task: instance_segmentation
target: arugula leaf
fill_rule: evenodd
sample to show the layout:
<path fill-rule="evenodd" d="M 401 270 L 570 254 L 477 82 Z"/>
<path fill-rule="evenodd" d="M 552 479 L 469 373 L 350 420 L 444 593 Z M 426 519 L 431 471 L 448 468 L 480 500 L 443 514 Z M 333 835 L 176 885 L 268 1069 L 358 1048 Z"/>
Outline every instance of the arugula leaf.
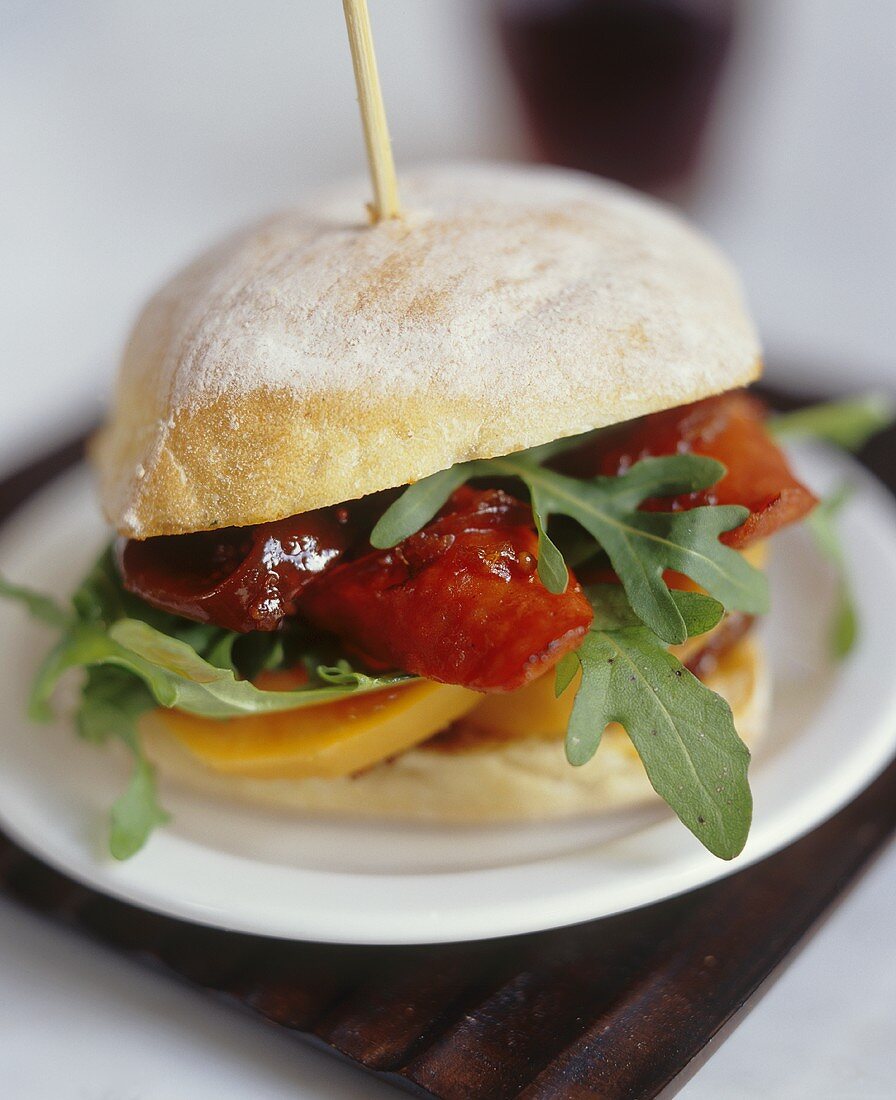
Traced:
<path fill-rule="evenodd" d="M 771 417 L 767 422 L 768 431 L 780 439 L 818 439 L 851 451 L 859 450 L 871 437 L 896 422 L 896 401 L 885 394 L 872 394 L 819 404 Z M 858 617 L 836 524 L 837 517 L 849 494 L 849 487 L 843 486 L 832 495 L 819 503 L 807 518 L 808 527 L 818 548 L 834 567 L 837 577 L 837 597 L 829 637 L 831 652 L 837 660 L 845 658 L 854 647 L 858 633 Z"/>
<path fill-rule="evenodd" d="M 210 647 L 205 655 L 210 664 L 218 668 L 225 669 L 237 670 L 233 653 L 236 642 L 240 639 L 234 632 L 227 632 Z M 266 665 L 263 657 L 261 661 L 257 661 L 248 675 L 252 677 Z"/>
<path fill-rule="evenodd" d="M 563 694 L 573 681 L 579 669 L 579 662 L 574 652 L 568 652 L 560 659 L 555 667 L 555 697 L 558 698 Z"/>
<path fill-rule="evenodd" d="M 862 396 L 813 405 L 809 407 L 770 417 L 766 424 L 769 431 L 780 439 L 819 439 L 851 451 L 859 450 L 870 437 L 892 424 L 896 418 L 896 402 L 884 394 L 868 394 Z"/>
<path fill-rule="evenodd" d="M 259 631 L 245 634 L 226 632 L 203 656 L 213 665 L 238 672 L 242 679 L 254 680 L 261 672 L 287 667 L 288 663 L 284 636 L 279 632 L 267 632 Z"/>
<path fill-rule="evenodd" d="M 32 617 L 49 625 L 64 628 L 72 622 L 73 617 L 71 612 L 62 607 L 50 597 L 24 586 L 16 585 L 0 577 L 0 597 L 14 600 L 24 605 Z"/>
<path fill-rule="evenodd" d="M 747 779 L 749 752 L 736 733 L 729 705 L 684 668 L 651 631 L 637 623 L 636 612 L 603 586 L 591 592 L 597 621 L 575 654 L 583 673 L 573 708 L 566 740 L 567 757 L 572 765 L 583 765 L 596 753 L 605 727 L 614 720 L 625 728 L 643 763 L 652 786 L 690 830 L 716 856 L 730 860 L 744 848 L 752 815 L 752 800 Z M 719 606 L 698 593 L 676 593 L 674 597 L 690 634 L 702 633 L 718 620 Z"/>
<path fill-rule="evenodd" d="M 582 682 L 574 704 L 566 752 L 571 764 L 583 764 L 595 753 L 603 730 L 613 720 L 623 725 L 640 756 L 652 786 L 690 830 L 716 856 L 729 860 L 741 852 L 748 834 L 752 813 L 752 800 L 747 779 L 749 751 L 736 734 L 729 705 L 684 668 L 645 627 L 634 627 L 615 632 L 592 631 L 577 652 L 583 669 Z"/>
<path fill-rule="evenodd" d="M 32 615 L 62 630 L 60 639 L 41 664 L 30 692 L 29 715 L 36 721 L 52 720 L 51 696 L 60 677 L 74 667 L 87 670 L 74 720 L 80 737 L 98 745 L 118 738 L 133 755 L 134 769 L 127 788 L 111 809 L 109 845 L 114 858 L 127 859 L 142 847 L 154 827 L 169 819 L 157 800 L 154 772 L 143 753 L 138 734 L 139 716 L 157 706 L 175 706 L 194 714 L 216 718 L 294 709 L 375 690 L 414 678 L 401 673 L 375 678 L 353 670 L 344 660 L 333 667 L 324 664 L 329 646 L 317 647 L 299 630 L 241 635 L 207 624 L 201 624 L 155 609 L 123 589 L 110 546 L 99 557 L 73 596 L 70 611 L 32 590 L 0 580 L 0 594 L 22 603 Z M 308 685 L 291 692 L 263 691 L 248 681 L 262 670 L 295 665 L 303 660 L 312 678 Z"/>
<path fill-rule="evenodd" d="M 159 705 L 177 708 L 200 716 L 216 718 L 290 710 L 343 698 L 349 692 L 376 691 L 413 678 L 401 672 L 373 678 L 357 672 L 351 680 L 319 687 L 312 685 L 292 691 L 264 691 L 246 680 L 238 680 L 231 668 L 217 668 L 201 657 L 186 643 L 164 634 L 142 621 L 123 618 L 107 629 L 88 624 L 75 627 L 51 654 L 38 676 L 32 699 L 32 714 L 39 718 L 47 716 L 50 695 L 59 677 L 70 668 L 109 665 L 126 670 L 141 680 Z"/>
<path fill-rule="evenodd" d="M 432 519 L 457 486 L 467 480 L 489 476 L 518 478 L 528 487 L 539 538 L 539 575 L 549 591 L 564 592 L 569 574 L 559 550 L 546 533 L 552 515 L 566 515 L 577 521 L 606 553 L 641 621 L 666 642 L 681 643 L 687 636 L 684 621 L 662 577 L 667 568 L 686 574 L 730 608 L 758 615 L 768 609 L 768 581 L 739 554 L 719 541 L 719 535 L 742 524 L 749 512 L 738 506 L 705 506 L 682 512 L 641 512 L 639 507 L 646 498 L 678 495 L 708 488 L 724 474 L 725 467 L 711 458 L 687 454 L 643 459 L 622 476 L 575 479 L 539 465 L 539 453 L 523 452 L 505 457 L 463 464 L 433 478 L 412 487 L 389 507 L 375 530 L 378 545 L 391 545 L 396 534 L 405 537 Z"/>
<path fill-rule="evenodd" d="M 720 534 L 739 525 L 748 516 L 746 509 L 732 506 L 696 508 L 683 513 L 642 512 L 637 509 L 644 499 L 693 492 L 713 485 L 724 474 L 724 467 L 712 459 L 691 455 L 643 459 L 621 477 L 599 477 L 583 482 L 531 464 L 522 455 L 491 461 L 490 466 L 506 474 L 513 473 L 526 483 L 543 525 L 552 514 L 566 514 L 581 524 L 605 551 L 639 617 L 655 633 L 670 643 L 683 642 L 687 634 L 684 624 L 662 576 L 665 568 L 684 572 L 731 608 L 757 613 L 767 608 L 766 580 L 735 551 L 717 541 Z"/>
<path fill-rule="evenodd" d="M 197 622 L 157 609 L 123 588 L 114 559 L 113 547 L 109 545 L 101 554 L 72 597 L 72 602 L 80 622 L 110 625 L 121 619 L 128 618 L 140 619 L 162 632 L 183 641 L 208 659 L 217 650 L 222 660 L 229 658 L 229 649 L 241 636 L 211 624 Z"/>
<path fill-rule="evenodd" d="M 470 479 L 475 463 L 462 463 L 424 478 L 408 487 L 402 494 L 382 515 L 370 535 L 371 546 L 382 549 L 391 548 L 418 531 L 430 521 L 442 507 L 454 491 Z"/>
<path fill-rule="evenodd" d="M 594 611 L 593 628 L 605 631 L 614 631 L 643 625 L 622 588 L 614 584 L 589 585 L 585 590 Z M 670 595 L 685 623 L 688 638 L 704 634 L 718 625 L 725 613 L 725 608 L 720 602 L 703 593 L 672 589 Z"/>
<path fill-rule="evenodd" d="M 138 754 L 128 787 L 113 805 L 110 814 L 110 827 L 109 842 L 110 852 L 115 859 L 122 861 L 130 858 L 143 847 L 154 828 L 166 824 L 170 819 L 170 815 L 160 807 L 157 800 L 154 770 L 144 756 Z"/>
<path fill-rule="evenodd" d="M 563 554 L 549 536 L 547 529 L 550 516 L 544 496 L 536 490 L 531 490 L 531 507 L 538 537 L 538 575 L 545 586 L 551 593 L 564 593 L 568 584 L 569 574 Z"/>
<path fill-rule="evenodd" d="M 743 752 L 726 705 L 680 667 L 664 646 L 712 628 L 727 606 L 756 614 L 767 609 L 766 579 L 718 538 L 744 521 L 748 510 L 732 506 L 701 507 L 685 512 L 640 511 L 645 500 L 695 492 L 713 485 L 725 472 L 720 462 L 693 454 L 644 459 L 618 478 L 571 479 L 543 465 L 549 458 L 582 440 L 574 436 L 501 458 L 463 463 L 411 485 L 382 516 L 371 536 L 372 545 L 383 548 L 397 544 L 428 523 L 461 484 L 478 478 L 519 479 L 528 490 L 539 541 L 539 575 L 549 591 L 562 592 L 568 583 L 567 561 L 547 530 L 555 516 L 574 520 L 561 540 L 573 565 L 599 554 L 623 584 L 592 589 L 596 621 L 579 653 L 568 655 L 557 665 L 555 687 L 558 695 L 569 688 L 582 668 L 567 745 L 571 761 L 580 762 L 592 756 L 608 721 L 621 721 L 634 741 L 654 786 L 709 848 L 727 859 L 741 849 L 750 818 Z M 136 756 L 131 783 L 113 811 L 113 848 L 117 854 L 132 854 L 164 815 L 156 802 L 152 770 L 141 753 L 136 728 L 139 715 L 157 704 L 212 718 L 289 710 L 414 679 L 400 672 L 375 678 L 353 669 L 303 633 L 246 637 L 155 610 L 122 588 L 111 549 L 104 553 L 73 597 L 73 615 L 30 591 L 0 582 L 0 592 L 23 601 L 36 616 L 63 628 L 63 637 L 43 662 L 32 693 L 31 715 L 47 719 L 51 694 L 59 677 L 74 666 L 88 669 L 78 720 L 81 735 L 98 742 L 118 735 Z M 262 669 L 284 667 L 300 661 L 309 669 L 310 683 L 292 692 L 268 692 L 249 682 Z M 669 591 L 662 576 L 668 568 L 686 574 L 712 595 Z M 700 779 L 700 769 L 716 767 L 718 800 Z"/>
<path fill-rule="evenodd" d="M 333 666 L 317 665 L 315 672 L 317 678 L 330 685 L 353 689 L 362 688 L 374 683 L 374 679 L 352 668 L 348 661 L 341 659 Z M 414 679 L 415 677 L 404 675 L 402 679 Z"/>
<path fill-rule="evenodd" d="M 32 688 L 28 713 L 38 722 L 52 719 L 50 700 L 58 679 L 73 667 L 89 669 L 78 722 L 83 735 L 100 741 L 114 732 L 117 714 L 156 705 L 175 706 L 195 714 L 216 718 L 294 709 L 341 698 L 350 693 L 374 691 L 414 678 L 402 672 L 376 677 L 355 672 L 343 661 L 335 674 L 328 675 L 325 663 L 319 659 L 310 664 L 313 682 L 291 692 L 261 690 L 243 677 L 298 661 L 302 655 L 286 654 L 287 636 L 278 634 L 244 636 L 161 612 L 123 590 L 109 548 L 99 558 L 73 597 L 73 614 L 37 594 L 7 582 L 0 583 L 0 594 L 17 599 L 40 618 L 64 629 L 61 639 L 42 662 Z"/>
<path fill-rule="evenodd" d="M 370 544 L 376 549 L 388 549 L 414 534 L 433 519 L 455 490 L 468 481 L 494 472 L 492 460 L 476 460 L 460 463 L 422 479 L 408 487 L 381 516 L 370 535 Z M 531 464 L 539 465 L 566 450 L 581 444 L 583 440 L 596 433 L 587 432 L 546 443 L 521 452 Z"/>
<path fill-rule="evenodd" d="M 156 701 L 143 682 L 123 670 L 110 665 L 97 665 L 89 668 L 81 692 L 81 701 L 76 716 L 76 727 L 81 737 L 95 744 L 103 744 L 115 737 L 121 738 L 132 748 L 136 735 L 137 721 L 142 714 L 155 708 Z"/>
<path fill-rule="evenodd" d="M 72 603 L 80 621 L 85 622 L 101 622 L 110 623 L 128 614 L 127 602 L 129 597 L 118 579 L 114 564 L 112 544 L 106 547 L 92 566 L 72 596 Z M 153 614 L 153 609 L 146 605 L 146 611 Z"/>
<path fill-rule="evenodd" d="M 834 615 L 830 627 L 829 641 L 832 653 L 836 659 L 844 659 L 854 647 L 858 632 L 858 614 L 852 591 L 837 525 L 840 511 L 849 498 L 851 491 L 849 486 L 844 484 L 836 492 L 820 501 L 808 518 L 809 529 L 819 550 L 834 565 L 837 581 L 837 591 Z"/>
<path fill-rule="evenodd" d="M 127 788 L 110 809 L 109 848 L 114 858 L 121 860 L 129 858 L 142 848 L 154 828 L 169 821 L 169 816 L 158 804 L 154 771 L 142 752 L 137 732 L 137 723 L 140 716 L 155 707 L 155 700 L 140 680 L 113 666 L 97 666 L 89 669 L 82 691 L 82 701 L 76 718 L 79 735 L 94 743 L 104 743 L 115 736 L 128 747 L 134 758 L 134 769 Z"/>
<path fill-rule="evenodd" d="M 153 828 L 169 820 L 157 799 L 154 771 L 142 752 L 136 725 L 141 715 L 159 704 L 214 718 L 291 709 L 374 690 L 412 678 L 402 674 L 374 678 L 355 671 L 344 661 L 334 668 L 320 667 L 315 682 L 294 692 L 262 691 L 246 680 L 237 679 L 233 657 L 234 646 L 244 647 L 240 664 L 275 668 L 285 659 L 283 639 L 270 634 L 246 639 L 226 631 L 197 624 L 144 607 L 146 617 L 169 628 L 170 634 L 144 620 L 119 616 L 134 605 L 132 598 L 120 590 L 107 553 L 98 561 L 74 597 L 76 613 L 69 613 L 29 591 L 4 583 L 0 593 L 18 599 L 40 618 L 64 629 L 62 637 L 42 663 L 32 688 L 29 712 L 33 719 L 43 721 L 53 718 L 50 700 L 58 679 L 71 668 L 84 667 L 87 671 L 75 720 L 80 736 L 99 745 L 115 737 L 127 746 L 135 761 L 129 785 L 110 810 L 109 850 L 116 859 L 128 859 L 144 845 Z M 208 651 L 209 661 L 200 655 L 199 648 Z"/>

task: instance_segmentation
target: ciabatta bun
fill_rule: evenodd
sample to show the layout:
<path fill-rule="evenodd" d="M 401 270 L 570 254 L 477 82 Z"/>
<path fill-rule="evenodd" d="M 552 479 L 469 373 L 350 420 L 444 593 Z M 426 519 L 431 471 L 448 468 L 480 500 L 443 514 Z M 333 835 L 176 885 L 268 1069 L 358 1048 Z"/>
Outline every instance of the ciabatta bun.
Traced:
<path fill-rule="evenodd" d="M 577 769 L 567 764 L 561 740 L 530 739 L 488 745 L 458 753 L 441 752 L 426 743 L 353 777 L 330 779 L 259 779 L 215 773 L 199 762 L 171 735 L 156 711 L 146 716 L 140 724 L 144 747 L 165 782 L 175 783 L 216 796 L 285 810 L 361 818 L 463 823 L 549 819 L 605 811 L 656 798 L 632 744 L 620 726 L 608 727 L 595 758 Z M 765 730 L 769 699 L 769 684 L 765 662 L 757 641 L 747 638 L 724 657 L 706 685 L 729 700 L 739 734 L 748 745 L 754 745 Z"/>
<path fill-rule="evenodd" d="M 585 175 L 545 168 L 474 165 L 426 169 L 402 178 L 405 219 L 371 227 L 362 222 L 366 183 L 329 193 L 237 234 L 191 264 L 154 295 L 139 319 L 125 350 L 113 412 L 93 448 L 105 514 L 122 535 L 138 538 L 271 520 L 405 484 L 464 460 L 499 455 L 743 386 L 759 374 L 759 347 L 733 271 L 712 245 L 671 211 L 636 193 Z"/>

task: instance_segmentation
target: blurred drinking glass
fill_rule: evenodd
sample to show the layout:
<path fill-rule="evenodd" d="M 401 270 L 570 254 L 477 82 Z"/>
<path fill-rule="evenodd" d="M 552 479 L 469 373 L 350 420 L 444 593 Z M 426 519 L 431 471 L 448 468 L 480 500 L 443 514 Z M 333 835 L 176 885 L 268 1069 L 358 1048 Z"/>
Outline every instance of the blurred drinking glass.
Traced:
<path fill-rule="evenodd" d="M 500 35 L 519 93 L 538 160 L 593 172 L 656 193 L 680 197 L 693 183 L 703 135 L 734 32 L 736 0 L 497 0 Z"/>

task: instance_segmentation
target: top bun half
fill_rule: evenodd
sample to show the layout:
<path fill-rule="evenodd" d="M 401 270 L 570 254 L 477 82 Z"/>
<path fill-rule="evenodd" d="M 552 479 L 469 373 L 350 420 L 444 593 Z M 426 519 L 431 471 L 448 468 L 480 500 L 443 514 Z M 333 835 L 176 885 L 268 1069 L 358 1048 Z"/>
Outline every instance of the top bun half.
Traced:
<path fill-rule="evenodd" d="M 466 165 L 425 168 L 401 180 L 406 218 L 370 227 L 361 220 L 366 185 L 332 191 L 226 239 L 169 281 L 146 305 L 127 343 L 111 417 L 92 445 L 107 519 L 125 536 L 141 538 L 272 520 L 412 482 L 462 460 L 493 457 L 746 385 L 760 373 L 759 346 L 733 270 L 713 246 L 669 210 L 626 189 L 578 173 L 531 167 Z"/>

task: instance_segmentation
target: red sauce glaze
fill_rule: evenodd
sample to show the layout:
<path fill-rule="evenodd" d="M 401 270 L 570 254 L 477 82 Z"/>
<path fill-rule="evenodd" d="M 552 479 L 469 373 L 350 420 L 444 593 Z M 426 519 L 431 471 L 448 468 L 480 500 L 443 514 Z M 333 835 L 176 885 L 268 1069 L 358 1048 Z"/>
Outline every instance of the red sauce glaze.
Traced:
<path fill-rule="evenodd" d="M 252 527 L 223 529 L 184 535 L 155 537 L 144 541 L 121 540 L 117 547 L 119 568 L 125 588 L 155 607 L 199 621 L 212 623 L 239 632 L 276 629 L 285 617 L 296 613 L 297 600 L 308 583 L 344 554 L 352 538 L 347 509 L 331 508 Z"/>
<path fill-rule="evenodd" d="M 615 475 L 623 473 L 641 458 L 679 453 L 692 453 L 715 458 L 727 467 L 727 473 L 712 489 L 668 500 L 647 502 L 645 506 L 657 510 L 684 510 L 706 504 L 737 504 L 747 507 L 751 514 L 741 526 L 722 535 L 722 541 L 738 549 L 769 536 L 781 527 L 804 517 L 818 501 L 811 492 L 793 476 L 786 457 L 764 428 L 765 408 L 760 400 L 740 390 L 685 406 L 643 417 L 602 433 L 594 440 L 560 457 L 556 465 L 574 476 Z"/>
<path fill-rule="evenodd" d="M 437 519 L 392 550 L 375 551 L 336 566 L 305 592 L 300 609 L 311 622 L 344 638 L 370 665 L 397 668 L 432 679 L 484 691 L 512 691 L 534 679 L 580 642 L 592 619 L 591 607 L 574 578 L 563 595 L 550 594 L 537 575 L 537 538 L 529 506 L 498 490 L 476 491 L 466 486 L 456 491 Z"/>

